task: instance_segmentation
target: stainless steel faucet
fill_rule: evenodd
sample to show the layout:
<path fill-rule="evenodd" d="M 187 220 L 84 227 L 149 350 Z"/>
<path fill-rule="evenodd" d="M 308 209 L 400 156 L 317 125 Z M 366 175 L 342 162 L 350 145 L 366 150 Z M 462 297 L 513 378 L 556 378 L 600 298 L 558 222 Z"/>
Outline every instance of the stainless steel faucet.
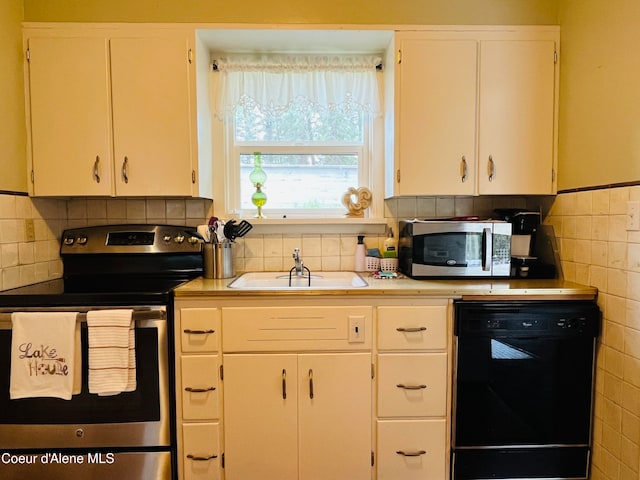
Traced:
<path fill-rule="evenodd" d="M 296 276 L 302 276 L 304 272 L 304 267 L 302 259 L 300 257 L 300 250 L 299 248 L 295 248 L 292 255 L 293 258 L 295 263 L 295 268 L 294 266 Z"/>

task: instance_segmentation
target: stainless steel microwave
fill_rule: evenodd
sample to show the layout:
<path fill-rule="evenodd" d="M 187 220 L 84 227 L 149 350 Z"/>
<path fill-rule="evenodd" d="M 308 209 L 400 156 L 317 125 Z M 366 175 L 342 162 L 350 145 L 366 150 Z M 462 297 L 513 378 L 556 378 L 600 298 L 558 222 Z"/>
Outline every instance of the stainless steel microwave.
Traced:
<path fill-rule="evenodd" d="M 510 276 L 512 224 L 504 221 L 466 221 L 444 220 L 404 220 L 399 222 L 399 268 L 401 272 L 413 278 L 484 277 L 506 277 Z"/>

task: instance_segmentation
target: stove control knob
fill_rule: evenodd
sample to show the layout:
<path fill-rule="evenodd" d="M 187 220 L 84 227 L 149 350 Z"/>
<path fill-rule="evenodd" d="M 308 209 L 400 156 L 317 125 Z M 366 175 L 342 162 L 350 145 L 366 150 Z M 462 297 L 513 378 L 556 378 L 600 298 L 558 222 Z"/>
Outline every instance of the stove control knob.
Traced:
<path fill-rule="evenodd" d="M 169 234 L 164 234 L 162 239 L 165 243 L 169 243 L 172 239 L 171 235 Z"/>
<path fill-rule="evenodd" d="M 181 244 L 183 243 L 185 239 L 184 235 L 180 234 L 179 234 L 174 237 L 174 241 L 179 244 Z"/>
<path fill-rule="evenodd" d="M 80 245 L 86 245 L 88 238 L 85 236 L 79 236 L 76 240 L 76 242 Z"/>
<path fill-rule="evenodd" d="M 65 237 L 64 240 L 64 245 L 70 246 L 74 244 L 75 243 L 75 239 L 72 237 Z"/>
<path fill-rule="evenodd" d="M 192 245 L 198 244 L 199 240 L 198 238 L 194 236 L 190 236 L 188 240 L 188 242 Z"/>

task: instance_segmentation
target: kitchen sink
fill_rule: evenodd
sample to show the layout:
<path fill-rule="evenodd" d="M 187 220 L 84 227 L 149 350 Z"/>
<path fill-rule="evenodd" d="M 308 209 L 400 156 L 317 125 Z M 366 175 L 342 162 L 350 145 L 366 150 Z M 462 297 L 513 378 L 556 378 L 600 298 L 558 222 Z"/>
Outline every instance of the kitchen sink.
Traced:
<path fill-rule="evenodd" d="M 311 274 L 312 275 L 297 276 L 293 273 L 290 278 L 289 272 L 248 272 L 243 274 L 231 282 L 227 287 L 242 290 L 274 290 L 331 289 L 345 289 L 362 288 L 368 286 L 367 282 L 358 274 L 354 272 L 330 271 L 324 271 Z"/>

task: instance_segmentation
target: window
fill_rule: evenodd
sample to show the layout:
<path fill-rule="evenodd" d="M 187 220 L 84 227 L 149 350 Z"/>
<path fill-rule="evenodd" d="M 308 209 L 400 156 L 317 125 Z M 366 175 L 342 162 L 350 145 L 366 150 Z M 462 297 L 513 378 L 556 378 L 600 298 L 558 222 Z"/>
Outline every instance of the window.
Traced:
<path fill-rule="evenodd" d="M 248 56 L 223 56 L 217 60 L 219 73 L 217 114 L 225 132 L 226 212 L 251 217 L 257 210 L 252 198 L 258 189 L 267 197 L 263 212 L 270 218 L 342 217 L 345 212 L 341 198 L 350 187 L 372 186 L 373 131 L 375 122 L 379 120 L 379 89 L 376 67 L 382 60 L 377 56 L 290 55 Z M 251 180 L 257 162 L 267 177 L 259 186 Z"/>

